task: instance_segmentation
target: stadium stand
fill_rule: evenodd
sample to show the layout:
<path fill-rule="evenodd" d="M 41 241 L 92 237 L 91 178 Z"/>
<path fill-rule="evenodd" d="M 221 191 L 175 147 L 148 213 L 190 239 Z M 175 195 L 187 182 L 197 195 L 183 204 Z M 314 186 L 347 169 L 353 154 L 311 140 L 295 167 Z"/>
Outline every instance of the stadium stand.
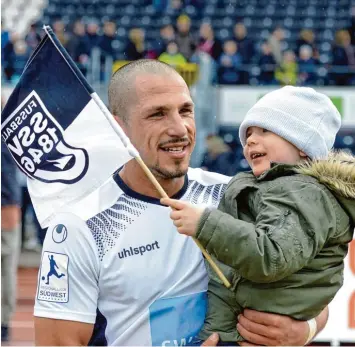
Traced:
<path fill-rule="evenodd" d="M 187 60 L 196 62 L 195 52 L 202 51 L 210 53 L 216 62 L 216 71 L 215 82 L 222 84 L 277 84 L 320 85 L 355 85 L 354 70 L 355 63 L 354 42 L 354 15 L 350 10 L 352 4 L 351 0 L 217 0 L 206 1 L 190 0 L 159 1 L 155 0 L 49 0 L 37 25 L 38 29 L 43 24 L 52 24 L 60 28 L 56 31 L 65 31 L 61 38 L 65 47 L 70 37 L 80 37 L 80 47 L 76 54 L 85 54 L 97 46 L 114 60 L 129 60 L 142 57 L 157 58 L 163 53 L 169 41 L 175 41 Z M 13 27 L 22 12 L 27 13 L 26 7 L 13 5 L 12 2 L 4 1 L 4 13 L 11 19 L 6 19 Z M 32 2 L 29 19 L 35 19 L 45 0 L 37 0 Z M 170 25 L 176 26 L 177 31 L 168 38 L 164 37 L 163 29 Z M 76 34 L 73 23 L 78 20 L 85 25 L 84 33 Z M 192 52 L 186 52 L 185 46 L 188 40 L 185 36 L 189 36 Z M 293 65 L 296 70 L 294 77 L 286 73 Z M 293 57 L 289 54 L 282 56 L 284 52 L 295 52 Z M 268 71 L 271 77 L 264 79 Z M 277 77 L 273 72 L 279 68 Z M 86 65 L 88 60 L 79 63 Z M 9 55 L 5 53 L 5 62 Z M 233 40 L 237 45 L 230 45 Z"/>

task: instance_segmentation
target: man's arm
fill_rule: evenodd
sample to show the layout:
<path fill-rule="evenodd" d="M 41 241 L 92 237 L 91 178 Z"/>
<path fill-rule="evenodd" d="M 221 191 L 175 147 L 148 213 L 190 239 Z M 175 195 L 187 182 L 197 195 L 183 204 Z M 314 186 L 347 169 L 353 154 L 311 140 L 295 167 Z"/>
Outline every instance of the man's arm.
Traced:
<path fill-rule="evenodd" d="M 282 346 L 304 346 L 309 333 L 309 327 L 306 321 L 295 320 L 289 317 L 275 314 L 267 313 L 246 309 L 239 318 L 239 322 L 237 326 L 238 332 L 249 342 L 242 342 L 241 345 L 247 346 L 251 343 L 257 345 Z M 327 322 L 329 314 L 328 306 L 316 317 L 317 327 L 316 335 L 323 330 Z"/>
<path fill-rule="evenodd" d="M 295 320 L 285 316 L 260 312 L 246 309 L 243 314 L 239 316 L 239 321 L 237 328 L 242 336 L 249 341 L 239 342 L 240 345 L 245 346 L 255 346 L 259 345 L 278 346 L 304 346 L 309 334 L 309 327 L 307 322 Z M 316 317 L 317 325 L 317 330 L 316 335 L 323 330 L 327 322 L 329 313 L 328 306 Z M 218 334 L 214 333 L 201 345 L 204 346 L 217 346 L 218 340 L 219 342 Z"/>
<path fill-rule="evenodd" d="M 35 335 L 35 346 L 87 346 L 92 334 L 94 325 L 86 323 L 62 320 L 34 317 Z"/>
<path fill-rule="evenodd" d="M 87 345 L 93 332 L 93 328 L 97 314 L 97 305 L 99 290 L 98 281 L 100 264 L 96 244 L 86 223 L 74 214 L 64 213 L 56 216 L 48 227 L 43 247 L 43 258 L 38 279 L 38 286 L 34 309 L 35 323 L 35 337 L 36 345 L 69 346 Z M 51 257 L 51 262 L 59 269 L 60 277 L 55 281 L 51 279 L 48 284 L 44 280 L 48 272 L 48 263 L 46 253 Z M 59 224 L 64 224 L 68 232 L 63 242 L 55 242 L 55 233 Z"/>

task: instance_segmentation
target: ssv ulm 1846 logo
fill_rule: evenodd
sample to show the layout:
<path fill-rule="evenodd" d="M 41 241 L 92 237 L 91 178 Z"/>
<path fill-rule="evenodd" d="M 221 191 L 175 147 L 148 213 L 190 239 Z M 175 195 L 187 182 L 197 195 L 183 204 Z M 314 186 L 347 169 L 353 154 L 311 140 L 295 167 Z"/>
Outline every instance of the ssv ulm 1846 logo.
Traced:
<path fill-rule="evenodd" d="M 44 182 L 57 182 L 69 184 L 75 183 L 79 180 L 86 174 L 88 167 L 88 155 L 85 149 L 72 147 L 64 139 L 64 130 L 56 120 L 49 112 L 36 92 L 32 91 L 6 121 L 2 124 L 2 138 L 8 146 L 10 152 L 22 170 L 31 177 Z"/>

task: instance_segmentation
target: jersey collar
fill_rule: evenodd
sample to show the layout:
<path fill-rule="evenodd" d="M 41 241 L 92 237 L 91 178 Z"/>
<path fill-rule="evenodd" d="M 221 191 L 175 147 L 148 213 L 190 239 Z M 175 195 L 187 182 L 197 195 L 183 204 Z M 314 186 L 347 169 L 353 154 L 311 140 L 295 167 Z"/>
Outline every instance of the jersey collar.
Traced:
<path fill-rule="evenodd" d="M 133 190 L 129 187 L 126 184 L 122 179 L 119 174 L 120 170 L 121 172 L 122 166 L 113 176 L 114 179 L 117 184 L 125 194 L 133 198 L 149 203 L 160 205 L 160 199 L 157 198 L 144 195 Z M 175 194 L 170 198 L 175 199 L 179 199 L 186 193 L 188 186 L 188 178 L 187 173 L 184 178 L 184 184 L 182 188 Z"/>

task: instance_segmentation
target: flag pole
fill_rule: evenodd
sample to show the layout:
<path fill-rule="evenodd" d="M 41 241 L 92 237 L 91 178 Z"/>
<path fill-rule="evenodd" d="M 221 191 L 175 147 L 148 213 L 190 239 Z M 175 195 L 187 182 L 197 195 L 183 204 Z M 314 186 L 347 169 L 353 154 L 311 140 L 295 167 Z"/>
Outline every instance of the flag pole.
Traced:
<path fill-rule="evenodd" d="M 223 273 L 214 261 L 209 254 L 201 244 L 199 240 L 198 240 L 194 237 L 192 237 L 196 244 L 199 248 L 210 265 L 214 270 L 218 276 L 223 282 L 226 287 L 230 288 L 231 284 L 230 283 Z M 162 198 L 169 198 L 169 197 L 146 165 L 143 161 L 140 156 L 135 158 L 138 163 L 160 194 Z"/>
<path fill-rule="evenodd" d="M 137 150 L 131 143 L 129 139 L 114 118 L 106 106 L 97 94 L 88 83 L 83 75 L 68 53 L 57 38 L 52 30 L 50 26 L 44 25 L 43 28 L 50 39 L 56 47 L 68 64 L 69 66 L 100 109 L 103 113 L 110 124 L 119 137 L 129 153 L 138 163 L 148 178 L 160 194 L 162 198 L 169 198 L 166 193 L 150 170 L 142 160 Z M 214 261 L 201 244 L 194 236 L 193 239 L 211 266 L 228 289 L 231 285 L 225 276 Z"/>

